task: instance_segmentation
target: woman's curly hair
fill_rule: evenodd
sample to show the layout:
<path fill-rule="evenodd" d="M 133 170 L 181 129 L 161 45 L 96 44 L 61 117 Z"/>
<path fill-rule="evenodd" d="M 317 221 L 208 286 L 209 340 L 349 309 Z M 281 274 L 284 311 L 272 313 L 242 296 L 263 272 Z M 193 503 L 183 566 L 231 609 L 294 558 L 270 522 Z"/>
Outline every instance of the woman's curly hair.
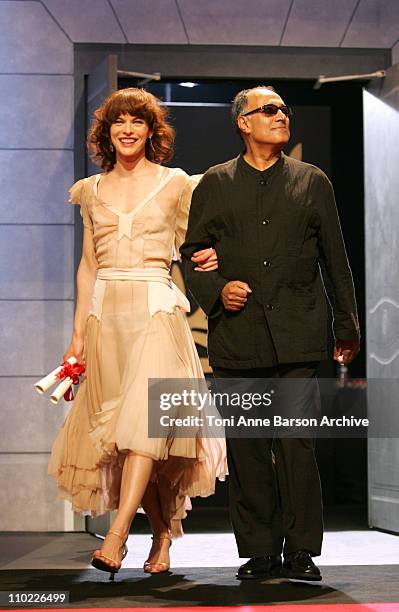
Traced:
<path fill-rule="evenodd" d="M 95 111 L 93 123 L 89 131 L 87 143 L 90 155 L 95 163 L 105 171 L 111 171 L 116 162 L 116 155 L 113 149 L 110 134 L 110 128 L 120 115 L 127 114 L 144 119 L 153 133 L 151 140 L 147 139 L 145 153 L 148 160 L 160 164 L 170 159 L 173 154 L 173 145 L 175 134 L 174 129 L 167 123 L 167 108 L 160 106 L 159 99 L 146 90 L 138 88 L 126 88 L 115 91 L 107 98 L 102 106 Z"/>

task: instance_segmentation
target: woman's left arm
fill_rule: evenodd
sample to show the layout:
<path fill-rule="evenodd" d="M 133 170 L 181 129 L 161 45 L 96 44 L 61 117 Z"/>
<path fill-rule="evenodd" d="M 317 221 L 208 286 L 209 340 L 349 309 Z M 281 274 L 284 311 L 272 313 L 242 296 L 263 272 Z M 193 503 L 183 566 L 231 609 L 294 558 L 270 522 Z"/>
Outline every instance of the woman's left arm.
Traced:
<path fill-rule="evenodd" d="M 176 221 L 175 234 L 175 250 L 180 260 L 179 248 L 184 242 L 187 229 L 192 193 L 203 175 L 194 175 L 187 178 L 187 182 L 180 197 Z M 208 272 L 218 270 L 218 264 L 217 255 L 214 248 L 210 247 L 194 253 L 191 259 L 197 266 L 193 269 L 199 272 Z"/>

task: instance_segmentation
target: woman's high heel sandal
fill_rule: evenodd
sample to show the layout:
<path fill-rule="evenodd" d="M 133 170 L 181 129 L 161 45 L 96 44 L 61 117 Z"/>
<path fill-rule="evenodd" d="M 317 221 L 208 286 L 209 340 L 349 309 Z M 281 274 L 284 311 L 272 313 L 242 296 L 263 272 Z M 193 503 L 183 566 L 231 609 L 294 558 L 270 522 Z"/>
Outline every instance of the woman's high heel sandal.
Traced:
<path fill-rule="evenodd" d="M 148 559 L 144 564 L 144 572 L 153 574 L 166 572 L 170 569 L 170 565 L 168 563 L 160 561 L 154 562 L 150 562 Z M 172 538 L 168 535 L 160 535 L 162 536 L 152 537 L 154 547 L 154 544 L 159 544 L 163 540 L 169 540 L 170 544 L 169 549 L 172 544 Z M 152 547 L 149 555 L 149 559 L 151 556 Z"/>
<path fill-rule="evenodd" d="M 91 565 L 97 569 L 108 572 L 110 572 L 110 577 L 109 579 L 113 581 L 116 573 L 120 570 L 123 560 L 126 556 L 128 551 L 126 544 L 126 539 L 128 538 L 123 538 L 118 532 L 114 531 L 109 531 L 107 535 L 112 534 L 116 536 L 120 539 L 122 552 L 121 559 L 119 563 L 115 560 L 102 554 L 100 550 L 96 550 L 93 554 L 91 562 Z"/>

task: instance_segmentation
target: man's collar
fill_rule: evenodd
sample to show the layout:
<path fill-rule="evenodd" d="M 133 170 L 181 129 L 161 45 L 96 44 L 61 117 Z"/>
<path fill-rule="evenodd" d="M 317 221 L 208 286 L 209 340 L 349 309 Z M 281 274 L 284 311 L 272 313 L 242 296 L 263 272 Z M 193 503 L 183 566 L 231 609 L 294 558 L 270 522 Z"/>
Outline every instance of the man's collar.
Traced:
<path fill-rule="evenodd" d="M 266 169 L 262 171 L 257 169 L 248 163 L 244 158 L 245 150 L 238 157 L 238 167 L 248 174 L 254 176 L 259 177 L 259 175 L 263 176 L 268 174 L 282 166 L 284 158 L 284 153 L 282 152 L 280 153 L 280 157 L 273 165 Z"/>

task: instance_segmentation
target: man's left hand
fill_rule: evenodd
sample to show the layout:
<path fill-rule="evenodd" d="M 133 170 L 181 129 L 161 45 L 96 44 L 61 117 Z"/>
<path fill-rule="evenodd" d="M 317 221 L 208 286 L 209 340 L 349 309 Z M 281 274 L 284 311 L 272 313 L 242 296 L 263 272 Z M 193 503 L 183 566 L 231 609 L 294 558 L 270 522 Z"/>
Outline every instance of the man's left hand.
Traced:
<path fill-rule="evenodd" d="M 194 269 L 195 271 L 204 272 L 208 272 L 213 271 L 218 269 L 218 261 L 216 251 L 212 248 L 207 248 L 194 253 L 191 259 L 197 265 Z"/>
<path fill-rule="evenodd" d="M 358 339 L 353 340 L 336 340 L 335 344 L 334 355 L 334 360 L 338 361 L 338 363 L 347 364 L 351 363 L 355 358 L 358 354 L 360 350 L 360 343 Z"/>

